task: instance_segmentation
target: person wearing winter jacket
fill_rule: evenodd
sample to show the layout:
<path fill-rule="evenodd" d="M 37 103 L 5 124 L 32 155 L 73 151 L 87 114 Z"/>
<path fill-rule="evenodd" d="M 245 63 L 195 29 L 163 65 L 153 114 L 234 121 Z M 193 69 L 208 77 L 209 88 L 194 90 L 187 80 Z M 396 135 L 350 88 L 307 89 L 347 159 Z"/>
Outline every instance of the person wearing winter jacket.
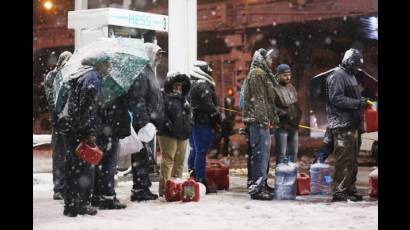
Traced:
<path fill-rule="evenodd" d="M 80 142 L 93 146 L 97 146 L 97 135 L 101 127 L 101 117 L 99 114 L 101 98 L 101 83 L 104 76 L 108 74 L 108 70 L 110 67 L 109 57 L 103 53 L 91 58 L 82 60 L 82 66 L 77 72 L 81 72 L 80 76 L 74 79 L 69 82 L 70 86 L 68 94 L 65 98 L 64 107 L 62 113 L 65 117 L 64 121 L 69 123 L 64 133 L 64 142 L 67 150 L 65 166 L 65 173 L 66 183 L 64 197 L 64 210 L 63 214 L 70 217 L 74 217 L 78 215 L 97 215 L 97 210 L 90 206 L 90 200 L 92 189 L 94 185 L 94 166 L 79 158 L 75 153 L 75 151 Z"/>
<path fill-rule="evenodd" d="M 128 115 L 128 108 L 125 99 L 125 95 L 118 97 L 108 104 L 100 107 L 101 124 L 97 136 L 97 144 L 104 153 L 100 163 L 95 168 L 95 175 L 93 195 L 91 201 L 91 205 L 100 209 L 121 209 L 126 208 L 126 205 L 122 203 L 117 199 L 115 189 L 114 187 L 115 175 L 117 171 L 117 164 L 118 160 L 117 155 L 117 148 L 120 139 L 130 135 L 130 129 Z"/>
<path fill-rule="evenodd" d="M 271 136 L 270 135 L 269 126 L 276 124 L 278 120 L 275 107 L 275 97 L 274 86 L 277 81 L 273 79 L 273 74 L 271 70 L 273 63 L 273 50 L 267 51 L 264 49 L 258 49 L 254 54 L 251 64 L 250 70 L 244 84 L 244 105 L 242 113 L 242 119 L 249 130 L 249 136 L 251 152 L 251 172 L 252 182 L 248 189 L 251 199 L 268 200 L 273 200 L 273 194 L 267 190 L 266 184 L 267 176 L 267 170 L 270 157 Z"/>
<path fill-rule="evenodd" d="M 57 119 L 57 114 L 55 110 L 54 99 L 54 94 L 53 87 L 55 78 L 60 70 L 61 70 L 71 57 L 72 53 L 68 51 L 64 51 L 59 57 L 55 68 L 47 74 L 44 80 L 44 85 L 46 98 L 49 106 L 50 121 L 52 126 L 51 145 L 53 153 L 52 154 L 52 169 L 53 177 L 54 191 L 53 200 L 61 200 L 63 199 L 65 179 L 64 176 L 64 161 L 65 151 L 62 134 L 60 131 L 56 121 Z"/>
<path fill-rule="evenodd" d="M 279 84 L 274 87 L 276 97 L 275 98 L 276 110 L 279 117 L 279 122 L 275 129 L 276 156 L 276 164 L 280 163 L 285 156 L 290 162 L 295 162 L 297 157 L 298 149 L 298 127 L 301 117 L 301 110 L 298 105 L 297 92 L 293 85 L 290 83 L 291 75 L 291 68 L 286 64 L 279 64 L 276 69 L 276 73 Z"/>
<path fill-rule="evenodd" d="M 165 185 L 167 180 L 171 177 L 182 178 L 182 174 L 189 135 L 191 131 L 192 123 L 190 107 L 186 97 L 190 89 L 190 81 L 188 75 L 180 72 L 169 72 L 165 80 L 163 96 L 164 100 L 164 123 L 159 131 L 158 141 L 160 146 L 162 159 L 160 165 L 159 195 L 163 196 L 165 192 Z"/>
<path fill-rule="evenodd" d="M 149 64 L 146 65 L 143 70 L 136 78 L 128 93 L 127 99 L 128 105 L 128 110 L 132 113 L 133 119 L 133 129 L 137 132 L 149 122 L 153 124 L 157 130 L 161 130 L 161 126 L 163 125 L 164 105 L 159 82 L 156 76 L 156 67 L 160 62 L 164 52 L 158 45 L 151 43 L 145 43 L 144 46 L 146 53 L 149 59 Z M 131 154 L 133 185 L 131 192 L 131 201 L 135 201 L 154 200 L 158 198 L 158 195 L 152 193 L 149 188 L 152 184 L 149 175 L 150 166 L 156 163 L 152 161 L 154 148 L 154 139 L 146 144 L 144 148 L 138 153 Z"/>
<path fill-rule="evenodd" d="M 362 200 L 362 196 L 358 194 L 355 185 L 358 168 L 357 157 L 359 149 L 358 146 L 358 137 L 363 129 L 363 119 L 362 115 L 363 109 L 367 107 L 367 98 L 362 98 L 355 75 L 357 70 L 363 63 L 363 58 L 361 53 L 355 49 L 350 49 L 345 52 L 342 62 L 326 80 L 327 95 L 328 95 L 326 107 L 328 123 L 328 127 L 333 136 L 333 146 L 336 159 L 335 164 L 335 171 L 333 177 L 333 197 L 332 201 L 358 201 Z"/>
<path fill-rule="evenodd" d="M 205 179 L 206 154 L 212 142 L 213 132 L 217 127 L 221 125 L 221 115 L 217 108 L 217 99 L 215 93 L 215 82 L 211 75 L 212 70 L 208 63 L 201 61 L 197 61 L 193 64 L 193 68 L 190 74 L 192 86 L 189 95 L 189 100 L 192 108 L 193 114 L 194 125 L 193 125 L 189 140 L 190 144 L 190 152 L 188 160 L 188 167 L 192 176 L 194 176 L 196 181 L 203 183 L 206 187 L 207 193 L 212 192 L 216 192 L 210 190 Z"/>

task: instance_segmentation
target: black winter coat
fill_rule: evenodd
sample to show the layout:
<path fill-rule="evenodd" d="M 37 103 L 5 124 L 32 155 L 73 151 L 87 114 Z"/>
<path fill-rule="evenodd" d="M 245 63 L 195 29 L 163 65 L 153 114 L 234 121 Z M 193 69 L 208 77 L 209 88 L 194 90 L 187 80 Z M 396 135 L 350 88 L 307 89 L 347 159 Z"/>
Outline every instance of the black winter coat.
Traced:
<path fill-rule="evenodd" d="M 326 106 L 328 118 L 329 128 L 332 129 L 338 128 L 347 129 L 355 129 L 362 130 L 362 112 L 360 108 L 360 101 L 361 97 L 360 93 L 356 79 L 353 74 L 348 72 L 344 67 L 340 66 L 335 69 L 332 75 L 329 76 L 326 81 L 326 85 L 328 98 L 327 106 Z"/>
<path fill-rule="evenodd" d="M 63 99 L 65 104 L 61 113 L 64 117 L 59 119 L 59 126 L 64 128 L 70 135 L 81 140 L 92 134 L 96 136 L 101 124 L 100 107 L 99 103 L 101 95 L 101 78 L 99 74 L 96 70 L 92 69 L 76 79 L 69 81 L 69 89 Z"/>
<path fill-rule="evenodd" d="M 163 94 L 164 100 L 164 123 L 159 133 L 161 135 L 172 137 L 184 140 L 188 138 L 190 134 L 192 126 L 191 111 L 190 106 L 186 98 L 190 88 L 190 82 L 188 76 L 182 75 L 175 76 L 170 76 L 166 78 L 164 85 L 164 90 Z M 182 94 L 176 94 L 172 92 L 173 84 L 178 81 L 183 83 L 182 90 Z"/>
<path fill-rule="evenodd" d="M 155 76 L 155 74 L 148 64 L 144 69 L 136 78 L 134 83 L 131 87 L 127 95 L 128 110 L 132 112 L 133 118 L 133 126 L 136 132 L 140 129 L 140 125 L 150 122 L 154 124 L 159 131 L 163 123 L 163 119 L 164 113 L 162 93 L 161 92 L 159 83 Z"/>
<path fill-rule="evenodd" d="M 217 99 L 215 94 L 214 87 L 208 82 L 204 80 L 193 80 L 191 89 L 189 95 L 189 100 L 193 111 L 193 115 L 194 123 L 199 124 L 207 125 L 213 127 L 217 124 L 221 124 L 221 116 L 217 108 Z"/>

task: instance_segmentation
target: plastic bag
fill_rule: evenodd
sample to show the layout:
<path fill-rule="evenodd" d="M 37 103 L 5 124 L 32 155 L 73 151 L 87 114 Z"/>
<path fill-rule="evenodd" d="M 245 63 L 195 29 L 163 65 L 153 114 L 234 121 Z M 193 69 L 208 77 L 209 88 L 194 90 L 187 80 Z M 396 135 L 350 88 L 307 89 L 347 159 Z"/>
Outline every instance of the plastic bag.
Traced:
<path fill-rule="evenodd" d="M 131 123 L 130 125 L 131 131 L 131 135 L 119 140 L 117 151 L 118 156 L 121 157 L 129 155 L 135 153 L 140 152 L 140 150 L 144 147 L 139 137 L 135 131 Z"/>

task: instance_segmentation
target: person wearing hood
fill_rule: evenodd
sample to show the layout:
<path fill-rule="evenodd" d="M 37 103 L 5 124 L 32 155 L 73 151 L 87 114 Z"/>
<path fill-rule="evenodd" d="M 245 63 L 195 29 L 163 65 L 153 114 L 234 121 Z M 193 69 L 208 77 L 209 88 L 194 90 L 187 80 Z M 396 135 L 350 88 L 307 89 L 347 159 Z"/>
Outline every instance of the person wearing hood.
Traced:
<path fill-rule="evenodd" d="M 205 173 L 206 155 L 212 141 L 213 136 L 213 132 L 217 127 L 221 125 L 221 115 L 217 108 L 217 98 L 215 94 L 215 82 L 211 75 L 212 70 L 208 63 L 199 60 L 194 62 L 192 70 L 190 73 L 191 81 L 192 85 L 189 94 L 189 99 L 193 112 L 194 125 L 193 125 L 189 140 L 190 146 L 190 152 L 188 160 L 188 167 L 191 173 L 191 176 L 194 176 L 196 181 L 203 183 L 205 185 L 207 193 L 216 191 L 210 191 L 205 178 Z"/>
<path fill-rule="evenodd" d="M 164 100 L 164 123 L 159 131 L 158 141 L 160 146 L 162 159 L 160 164 L 159 195 L 162 196 L 165 194 L 165 185 L 167 180 L 171 177 L 182 178 L 182 174 L 186 150 L 192 125 L 190 105 L 186 99 L 186 97 L 190 89 L 190 81 L 188 75 L 177 71 L 178 72 L 169 72 L 165 80 L 163 96 Z"/>
<path fill-rule="evenodd" d="M 55 68 L 46 75 L 44 82 L 45 93 L 48 104 L 50 121 L 52 126 L 51 145 L 53 153 L 52 154 L 52 171 L 53 177 L 54 191 L 53 200 L 62 200 L 63 198 L 65 180 L 64 179 L 64 159 L 65 151 L 62 134 L 60 132 L 56 121 L 57 119 L 57 114 L 55 110 L 54 99 L 54 95 L 53 90 L 54 80 L 57 75 L 57 73 L 61 70 L 71 57 L 72 53 L 68 51 L 63 51 L 65 52 L 61 53 L 56 64 Z"/>
<path fill-rule="evenodd" d="M 361 96 L 355 75 L 358 69 L 363 63 L 363 58 L 361 53 L 356 49 L 350 49 L 345 52 L 342 62 L 326 80 L 327 100 L 326 109 L 327 113 L 328 127 L 333 137 L 333 146 L 336 159 L 335 162 L 335 171 L 333 177 L 333 197 L 332 201 L 358 201 L 362 200 L 362 196 L 358 194 L 355 185 L 358 168 L 357 157 L 359 149 L 358 146 L 358 137 L 363 131 L 363 119 L 362 115 L 363 109 L 368 106 L 368 99 Z"/>
<path fill-rule="evenodd" d="M 294 86 L 290 83 L 291 77 L 291 69 L 289 65 L 285 64 L 279 64 L 276 69 L 276 73 L 279 84 L 274 87 L 276 96 L 275 99 L 276 108 L 279 118 L 279 122 L 275 129 L 276 156 L 276 165 L 281 162 L 286 157 L 291 162 L 295 162 L 297 158 L 298 148 L 298 134 L 299 124 L 302 113 L 298 105 L 297 92 Z"/>
<path fill-rule="evenodd" d="M 156 67 L 160 62 L 164 52 L 158 45 L 151 43 L 145 43 L 144 46 L 146 53 L 149 59 L 149 63 L 144 68 L 138 75 L 135 80 L 128 93 L 127 99 L 128 103 L 128 110 L 132 113 L 133 121 L 133 129 L 137 132 L 148 123 L 152 123 L 156 128 L 158 130 L 160 130 L 164 120 L 164 105 L 159 82 L 156 76 Z M 151 161 L 154 148 L 154 139 L 147 144 L 148 148 L 143 148 L 139 153 L 135 153 L 131 155 L 133 181 L 133 186 L 131 192 L 131 201 L 135 201 L 154 200 L 158 198 L 158 195 L 152 193 L 149 188 L 152 184 L 149 175 L 150 166 L 156 163 Z"/>
<path fill-rule="evenodd" d="M 251 152 L 251 183 L 248 189 L 251 199 L 266 200 L 273 200 L 273 193 L 269 191 L 266 185 L 267 177 L 267 169 L 270 157 L 271 138 L 269 129 L 270 125 L 276 124 L 278 120 L 275 107 L 275 94 L 274 87 L 277 81 L 272 79 L 273 75 L 271 69 L 273 65 L 274 54 L 273 50 L 266 51 L 265 49 L 259 49 L 254 53 L 249 72 L 244 84 L 244 105 L 242 113 L 242 119 L 249 131 L 249 136 Z"/>
<path fill-rule="evenodd" d="M 101 83 L 105 75 L 106 76 L 111 65 L 108 57 L 104 52 L 93 57 L 84 59 L 79 70 L 82 74 L 68 82 L 69 88 L 67 95 L 63 97 L 63 109 L 59 117 L 59 123 L 69 123 L 64 130 L 64 141 L 66 148 L 65 176 L 66 182 L 64 197 L 64 210 L 63 214 L 70 217 L 74 217 L 78 215 L 97 215 L 97 210 L 90 206 L 90 201 L 93 185 L 94 187 L 94 166 L 79 158 L 74 152 L 80 143 L 85 143 L 91 146 L 98 146 L 97 135 L 101 128 L 100 104 L 101 94 Z M 82 70 L 87 69 L 87 71 Z"/>

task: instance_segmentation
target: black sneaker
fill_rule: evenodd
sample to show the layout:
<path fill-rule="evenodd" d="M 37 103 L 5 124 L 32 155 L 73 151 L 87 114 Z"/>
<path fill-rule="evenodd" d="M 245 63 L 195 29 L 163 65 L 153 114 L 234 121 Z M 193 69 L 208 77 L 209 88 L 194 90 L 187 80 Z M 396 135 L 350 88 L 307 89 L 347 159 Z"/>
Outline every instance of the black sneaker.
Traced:
<path fill-rule="evenodd" d="M 141 201 L 154 200 L 158 199 L 158 195 L 154 194 L 153 195 L 149 189 L 145 189 L 147 190 L 132 191 L 131 197 L 131 201 Z"/>
<path fill-rule="evenodd" d="M 60 192 L 55 192 L 53 196 L 53 200 L 63 200 L 63 194 Z"/>
<path fill-rule="evenodd" d="M 100 202 L 99 207 L 101 209 L 123 209 L 127 207 L 125 204 L 120 203 L 120 201 L 115 197 L 112 199 L 110 199 L 102 198 Z"/>
<path fill-rule="evenodd" d="M 269 192 L 265 189 L 260 192 L 255 194 L 251 194 L 251 199 L 258 200 L 273 200 L 274 197 L 272 193 Z"/>
<path fill-rule="evenodd" d="M 92 216 L 97 214 L 98 212 L 96 208 L 89 205 L 85 205 L 85 206 L 80 207 L 78 211 L 78 214 L 81 215 L 92 215 Z"/>
<path fill-rule="evenodd" d="M 65 207 L 63 213 L 63 215 L 70 217 L 76 217 L 78 214 L 78 210 L 74 208 L 70 207 Z"/>

